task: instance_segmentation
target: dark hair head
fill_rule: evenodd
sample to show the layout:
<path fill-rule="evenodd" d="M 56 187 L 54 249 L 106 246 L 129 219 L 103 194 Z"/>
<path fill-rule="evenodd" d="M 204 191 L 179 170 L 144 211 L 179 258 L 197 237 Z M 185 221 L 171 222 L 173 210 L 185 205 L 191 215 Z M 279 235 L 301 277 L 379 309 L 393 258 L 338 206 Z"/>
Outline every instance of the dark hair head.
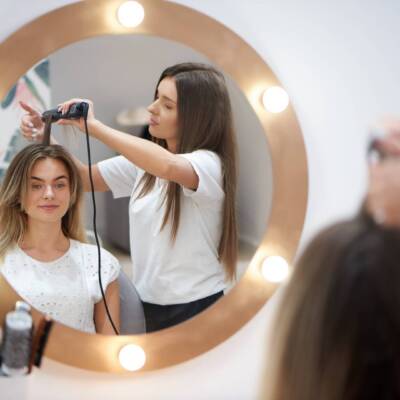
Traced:
<path fill-rule="evenodd" d="M 395 399 L 400 395 L 400 231 L 379 226 L 365 214 L 361 214 L 356 218 L 336 224 L 320 233 L 309 245 L 300 259 L 284 295 L 276 333 L 279 343 L 275 395 L 271 399 L 308 399 Z"/>
<path fill-rule="evenodd" d="M 179 143 L 178 152 L 183 153 L 201 149 L 206 149 L 214 151 L 218 154 L 222 154 L 224 142 L 233 134 L 231 105 L 224 78 L 222 74 L 210 65 L 195 63 L 181 63 L 165 69 L 161 75 L 157 85 L 166 77 L 174 78 L 176 85 L 178 101 L 178 131 Z"/>

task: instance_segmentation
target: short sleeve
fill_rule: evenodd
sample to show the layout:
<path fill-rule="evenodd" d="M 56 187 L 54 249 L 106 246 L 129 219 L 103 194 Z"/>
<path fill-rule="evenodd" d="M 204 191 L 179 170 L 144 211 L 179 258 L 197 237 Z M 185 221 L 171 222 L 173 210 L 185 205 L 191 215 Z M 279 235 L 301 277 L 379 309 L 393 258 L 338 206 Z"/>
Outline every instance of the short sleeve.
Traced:
<path fill-rule="evenodd" d="M 101 290 L 100 289 L 98 275 L 97 248 L 96 246 L 89 245 L 88 248 L 89 253 L 86 258 L 88 262 L 86 270 L 88 273 L 88 283 L 89 291 L 94 303 L 96 303 L 102 300 Z M 112 254 L 101 248 L 101 273 L 103 290 L 106 292 L 108 285 L 118 278 L 121 267 L 117 259 Z"/>
<path fill-rule="evenodd" d="M 179 154 L 190 162 L 199 179 L 199 184 L 197 190 L 192 190 L 187 188 L 183 188 L 184 195 L 193 198 L 194 201 L 199 202 L 205 202 L 214 203 L 220 201 L 224 198 L 223 181 L 222 167 L 220 158 L 216 153 L 206 150 L 198 150 L 191 153 Z"/>
<path fill-rule="evenodd" d="M 117 156 L 97 163 L 100 173 L 110 189 L 112 191 L 114 198 L 124 197 L 128 197 L 131 195 L 138 173 L 138 168 L 131 162 L 122 156 Z"/>

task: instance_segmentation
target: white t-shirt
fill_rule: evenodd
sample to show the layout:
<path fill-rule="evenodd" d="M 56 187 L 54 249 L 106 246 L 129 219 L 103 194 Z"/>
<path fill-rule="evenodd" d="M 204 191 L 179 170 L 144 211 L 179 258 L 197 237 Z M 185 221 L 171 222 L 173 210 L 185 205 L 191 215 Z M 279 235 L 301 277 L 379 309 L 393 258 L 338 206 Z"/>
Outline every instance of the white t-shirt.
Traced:
<path fill-rule="evenodd" d="M 94 316 L 94 305 L 102 299 L 98 276 L 98 265 L 97 246 L 83 243 L 70 239 L 70 248 L 65 254 L 56 260 L 49 262 L 38 261 L 29 256 L 17 246 L 8 251 L 1 267 L 1 272 L 9 283 L 21 297 L 39 311 L 48 315 L 55 320 L 75 329 L 95 333 Z M 103 248 L 101 252 L 102 278 L 102 284 L 105 292 L 108 285 L 118 277 L 120 269 L 117 259 Z"/>
<path fill-rule="evenodd" d="M 180 222 L 175 242 L 171 242 L 171 218 L 160 232 L 165 211 L 166 204 L 163 200 L 168 181 L 157 178 L 153 189 L 144 197 L 137 199 L 140 188 L 136 190 L 144 172 L 124 157 L 120 156 L 103 161 L 98 164 L 100 172 L 115 197 L 130 196 L 129 211 L 131 257 L 133 266 L 133 281 L 143 301 L 163 305 L 185 303 L 200 299 L 226 289 L 224 269 L 218 258 L 218 248 L 222 231 L 222 208 L 225 194 L 223 190 L 221 161 L 216 153 L 205 150 L 198 150 L 188 154 L 180 154 L 191 163 L 199 178 L 199 185 L 196 191 L 184 188 L 181 200 Z"/>

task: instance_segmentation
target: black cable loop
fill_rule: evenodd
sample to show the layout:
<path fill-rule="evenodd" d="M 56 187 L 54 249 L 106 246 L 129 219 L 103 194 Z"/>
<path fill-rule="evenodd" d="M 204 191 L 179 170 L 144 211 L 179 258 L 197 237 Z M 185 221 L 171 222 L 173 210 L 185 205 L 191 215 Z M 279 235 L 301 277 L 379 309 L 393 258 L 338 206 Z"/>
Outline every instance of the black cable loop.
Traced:
<path fill-rule="evenodd" d="M 87 116 L 89 105 L 85 102 L 84 117 L 84 121 L 85 127 L 86 139 L 88 158 L 88 167 L 93 207 L 93 228 L 97 247 L 98 253 L 98 268 L 99 284 L 107 315 L 108 318 L 116 335 L 119 335 L 119 333 L 115 326 L 110 313 L 108 307 L 102 283 L 101 270 L 101 251 L 98 237 L 97 233 L 96 218 L 96 204 L 95 200 L 94 187 L 92 173 L 92 165 L 91 160 L 90 145 L 88 129 L 87 124 Z"/>

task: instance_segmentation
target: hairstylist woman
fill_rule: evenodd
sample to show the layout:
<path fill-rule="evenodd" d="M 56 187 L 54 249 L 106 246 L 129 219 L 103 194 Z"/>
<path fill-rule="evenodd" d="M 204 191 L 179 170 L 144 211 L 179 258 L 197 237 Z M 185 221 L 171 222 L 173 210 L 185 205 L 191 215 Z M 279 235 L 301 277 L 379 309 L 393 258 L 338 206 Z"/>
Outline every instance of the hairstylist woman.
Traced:
<path fill-rule="evenodd" d="M 235 277 L 237 249 L 237 236 L 235 212 L 236 175 L 235 144 L 230 101 L 222 74 L 208 65 L 185 63 L 167 68 L 162 74 L 156 87 L 154 101 L 148 108 L 151 115 L 149 125 L 152 141 L 137 138 L 110 128 L 96 119 L 93 105 L 89 100 L 73 99 L 60 105 L 59 109 L 65 113 L 74 102 L 86 101 L 90 104 L 87 121 L 89 134 L 122 155 L 98 163 L 93 169 L 95 190 L 100 191 L 112 190 L 114 197 L 130 196 L 129 214 L 131 255 L 133 264 L 133 281 L 143 301 L 148 331 L 162 329 L 179 323 L 193 316 L 213 303 L 222 295 L 228 281 Z M 28 138 L 41 133 L 43 129 L 39 114 L 23 103 L 28 114 L 23 117 L 21 126 L 24 136 Z M 87 191 L 89 190 L 88 167 L 76 160 Z M 62 120 L 60 124 L 73 124 L 84 132 L 84 121 Z"/>

